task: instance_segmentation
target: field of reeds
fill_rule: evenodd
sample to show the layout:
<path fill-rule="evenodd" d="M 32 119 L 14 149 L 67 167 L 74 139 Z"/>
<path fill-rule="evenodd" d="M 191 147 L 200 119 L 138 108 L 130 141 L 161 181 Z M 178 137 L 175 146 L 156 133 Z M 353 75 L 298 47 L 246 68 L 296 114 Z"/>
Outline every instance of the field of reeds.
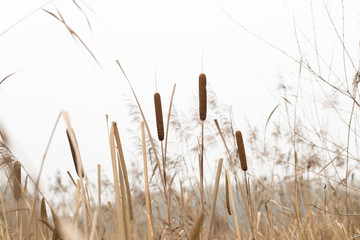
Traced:
<path fill-rule="evenodd" d="M 110 157 L 96 166 L 97 179 L 89 178 L 87 173 L 88 163 L 82 156 L 77 139 L 76 130 L 71 123 L 71 115 L 64 111 L 59 113 L 45 151 L 38 176 L 31 175 L 11 150 L 6 129 L 1 127 L 0 156 L 0 239 L 75 239 L 118 239 L 122 240 L 139 239 L 312 239 L 360 239 L 360 188 L 357 173 L 360 159 L 357 146 L 359 127 L 358 115 L 360 107 L 358 85 L 360 78 L 359 68 L 348 51 L 339 30 L 334 24 L 333 29 L 341 42 L 340 51 L 342 57 L 341 76 L 322 57 L 315 44 L 313 66 L 303 54 L 296 58 L 284 53 L 299 69 L 293 80 L 281 79 L 278 87 L 279 103 L 266 116 L 264 131 L 259 132 L 258 128 L 250 123 L 245 126 L 236 125 L 232 108 L 219 103 L 208 75 L 201 71 L 194 77 L 196 97 L 193 108 L 188 114 L 183 114 L 176 106 L 176 83 L 168 101 L 162 101 L 162 94 L 154 90 L 152 116 L 146 116 L 130 79 L 118 59 L 114 63 L 130 88 L 129 117 L 133 125 L 133 153 L 137 162 L 135 168 L 123 149 L 126 134 L 119 130 L 118 122 L 109 120 L 111 116 L 105 115 Z M 43 168 L 55 131 L 63 131 L 68 141 L 68 150 L 71 154 L 74 168 L 63 174 L 55 175 L 47 189 L 41 184 Z M 69 27 L 60 14 L 44 10 L 65 26 L 73 38 L 79 40 L 97 64 L 97 58 L 75 32 Z M 343 135 L 333 135 L 332 124 L 325 124 L 320 120 L 324 117 L 335 121 Z M 281 52 L 278 48 L 251 32 L 256 38 Z M 111 167 L 112 176 L 103 175 L 103 169 Z M 314 83 L 319 87 L 321 94 L 316 91 L 308 91 Z M 205 164 L 214 166 L 215 172 L 206 172 Z M 11 81 L 11 73 L 0 82 L 2 87 L 4 82 Z M 59 121 L 64 121 L 66 127 L 62 129 Z M 300 47 L 301 37 L 295 39 Z"/>

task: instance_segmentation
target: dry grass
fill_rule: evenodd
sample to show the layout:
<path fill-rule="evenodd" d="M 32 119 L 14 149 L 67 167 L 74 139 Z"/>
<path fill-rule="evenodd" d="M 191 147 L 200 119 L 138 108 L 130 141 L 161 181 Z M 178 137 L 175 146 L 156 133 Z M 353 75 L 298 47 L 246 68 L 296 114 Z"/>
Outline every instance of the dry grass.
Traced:
<path fill-rule="evenodd" d="M 281 85 L 281 99 L 285 103 L 276 105 L 267 120 L 264 132 L 272 130 L 270 142 L 264 135 L 262 143 L 255 129 L 241 132 L 235 130 L 231 111 L 226 107 L 217 105 L 214 93 L 209 90 L 205 73 L 199 75 L 198 111 L 194 116 L 182 121 L 173 104 L 175 85 L 171 96 L 165 133 L 160 94 L 154 94 L 155 116 L 158 136 L 161 146 L 152 138 L 150 118 L 146 118 L 130 81 L 120 63 L 116 61 L 132 91 L 142 123 L 134 121 L 140 151 L 139 160 L 142 156 L 143 170 L 136 176 L 144 184 L 135 185 L 128 167 L 130 160 L 125 157 L 117 123 L 113 121 L 108 129 L 110 157 L 103 165 L 112 167 L 112 181 L 101 174 L 101 165 L 97 165 L 98 175 L 97 181 L 88 178 L 85 169 L 92 167 L 83 163 L 74 130 L 70 123 L 70 118 L 65 111 L 61 112 L 53 130 L 43 158 L 39 176 L 34 180 L 9 150 L 3 129 L 1 129 L 0 154 L 1 179 L 5 179 L 0 195 L 0 239 L 92 239 L 114 239 L 118 240 L 143 239 L 353 239 L 360 238 L 360 206 L 358 201 L 360 193 L 354 170 L 349 162 L 354 161 L 358 164 L 358 156 L 350 152 L 351 134 L 355 135 L 353 143 L 357 143 L 358 132 L 357 111 L 359 106 L 357 88 L 359 71 L 351 60 L 343 39 L 326 8 L 331 23 L 341 43 L 344 65 L 348 61 L 355 72 L 351 90 L 334 74 L 330 65 L 328 80 L 308 64 L 302 55 L 299 59 L 288 54 L 237 23 L 242 28 L 295 62 L 299 65 L 298 80 L 302 79 L 302 71 L 308 71 L 311 78 L 351 102 L 352 109 L 343 118 L 348 131 L 347 144 L 341 144 L 331 140 L 326 131 L 306 128 L 297 114 L 300 108 L 298 85 L 295 92 L 289 93 L 286 85 Z M 55 196 L 64 196 L 60 202 L 51 201 L 52 195 L 45 196 L 39 187 L 41 172 L 55 129 L 61 116 L 66 124 L 66 131 L 74 164 L 78 177 L 74 178 L 69 172 L 68 184 L 64 185 L 59 177 L 51 188 Z M 217 160 L 212 157 L 212 149 L 220 149 L 222 156 L 218 162 L 216 175 L 207 174 L 208 183 L 204 186 L 204 147 L 209 151 L 208 161 L 212 164 Z M 100 67 L 100 63 L 84 42 L 67 23 L 59 11 L 55 12 L 44 11 L 65 26 L 71 37 L 85 48 Z M 256 177 L 256 170 L 263 168 L 263 162 L 272 162 L 272 168 L 268 175 Z M 270 120 L 276 111 L 282 111 L 282 121 L 275 123 Z M 331 102 L 332 109 L 342 116 L 342 110 Z M 320 71 L 320 52 L 316 49 L 317 63 Z M 194 129 L 201 129 L 201 137 L 194 136 Z M 246 159 L 245 145 L 250 156 L 249 167 Z M 2 79 L 0 83 L 7 82 L 14 73 Z M 198 161 L 198 168 L 188 163 Z M 333 167 L 333 174 L 326 171 L 328 167 Z M 186 146 L 186 153 L 180 151 L 181 146 Z M 106 189 L 110 189 L 110 196 L 105 197 Z M 338 171 L 345 171 L 345 176 L 341 177 Z M 169 131 L 175 136 L 168 140 Z M 215 119 L 213 124 L 205 119 Z M 330 76 L 339 81 L 334 83 Z M 313 142 L 312 137 L 321 139 Z M 98 195 L 95 201 L 94 192 Z"/>

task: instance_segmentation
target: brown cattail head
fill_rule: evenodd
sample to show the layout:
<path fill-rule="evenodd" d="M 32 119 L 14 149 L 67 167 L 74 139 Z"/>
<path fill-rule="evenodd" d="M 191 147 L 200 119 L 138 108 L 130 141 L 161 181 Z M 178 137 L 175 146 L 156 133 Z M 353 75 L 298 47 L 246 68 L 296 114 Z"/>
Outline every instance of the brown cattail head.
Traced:
<path fill-rule="evenodd" d="M 243 139 L 242 134 L 240 131 L 236 131 L 236 138 L 238 149 L 239 156 L 241 164 L 241 167 L 243 171 L 247 171 L 247 163 L 245 151 Z"/>
<path fill-rule="evenodd" d="M 84 172 L 80 156 L 79 148 L 78 145 L 73 128 L 67 128 L 66 131 L 69 143 L 71 150 L 72 155 L 76 171 L 78 176 L 81 178 L 84 176 Z"/>
<path fill-rule="evenodd" d="M 14 164 L 13 170 L 14 176 L 13 180 L 14 194 L 14 198 L 18 201 L 21 197 L 21 163 L 18 161 L 17 160 Z"/>
<path fill-rule="evenodd" d="M 155 93 L 154 96 L 155 110 L 157 126 L 158 138 L 161 141 L 165 140 L 164 139 L 164 129 L 163 118 L 162 111 L 161 98 L 159 93 Z"/>
<path fill-rule="evenodd" d="M 207 104 L 207 99 L 206 80 L 206 75 L 203 73 L 202 72 L 199 76 L 199 109 L 200 119 L 201 121 L 205 121 L 206 120 Z"/>

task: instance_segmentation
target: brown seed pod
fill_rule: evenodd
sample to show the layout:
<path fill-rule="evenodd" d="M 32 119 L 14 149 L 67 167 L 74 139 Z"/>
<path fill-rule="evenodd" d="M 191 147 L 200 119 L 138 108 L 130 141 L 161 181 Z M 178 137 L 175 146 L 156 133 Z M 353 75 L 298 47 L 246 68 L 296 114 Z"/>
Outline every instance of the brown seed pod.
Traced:
<path fill-rule="evenodd" d="M 241 164 L 241 167 L 243 171 L 247 171 L 247 163 L 245 151 L 243 140 L 242 133 L 240 131 L 236 131 L 236 138 L 238 149 L 239 156 Z"/>
<path fill-rule="evenodd" d="M 21 163 L 18 161 L 17 160 L 14 164 L 13 170 L 14 172 L 13 184 L 14 190 L 14 198 L 18 201 L 21 197 Z"/>
<path fill-rule="evenodd" d="M 207 110 L 207 99 L 206 80 L 206 75 L 203 73 L 202 72 L 199 76 L 199 108 L 200 120 L 205 122 Z"/>
<path fill-rule="evenodd" d="M 158 138 L 161 141 L 165 140 L 164 139 L 164 130 L 163 117 L 162 112 L 161 97 L 159 93 L 155 93 L 154 96 L 155 110 L 157 126 Z"/>
<path fill-rule="evenodd" d="M 66 131 L 69 143 L 71 150 L 72 155 L 76 171 L 78 176 L 81 178 L 84 176 L 84 170 L 81 162 L 79 149 L 75 134 L 73 128 L 67 128 Z"/>

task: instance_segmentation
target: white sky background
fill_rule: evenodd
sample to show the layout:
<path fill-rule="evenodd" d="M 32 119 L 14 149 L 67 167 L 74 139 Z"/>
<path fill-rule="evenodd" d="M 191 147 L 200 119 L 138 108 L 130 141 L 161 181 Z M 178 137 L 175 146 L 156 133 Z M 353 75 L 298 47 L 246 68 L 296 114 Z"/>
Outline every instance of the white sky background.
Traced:
<path fill-rule="evenodd" d="M 218 1 L 105 1 L 93 0 L 85 2 L 94 12 L 90 11 L 82 1 L 78 2 L 87 15 L 92 27 L 91 31 L 83 14 L 71 0 L 50 2 L 44 8 L 54 13 L 57 7 L 70 27 L 78 34 L 96 56 L 103 68 L 99 68 L 85 49 L 74 41 L 64 26 L 53 17 L 39 9 L 0 37 L 0 79 L 13 72 L 20 71 L 0 85 L 0 98 L 1 122 L 11 138 L 13 152 L 30 172 L 34 174 L 38 171 L 52 129 L 59 112 L 63 109 L 69 112 L 72 124 L 77 136 L 86 171 L 90 177 L 96 177 L 96 166 L 99 162 L 107 171 L 109 178 L 110 162 L 105 116 L 109 113 L 110 119 L 118 122 L 126 155 L 131 155 L 131 142 L 126 139 L 126 129 L 132 127 L 127 118 L 128 110 L 121 94 L 126 94 L 132 99 L 131 91 L 114 60 L 119 60 L 133 85 L 148 119 L 154 120 L 153 97 L 155 90 L 154 75 L 157 70 L 158 91 L 162 94 L 164 115 L 166 115 L 173 84 L 177 84 L 174 103 L 184 111 L 188 111 L 199 103 L 192 101 L 198 90 L 198 76 L 201 71 L 201 58 L 204 51 L 204 71 L 220 102 L 233 106 L 236 125 L 240 130 L 247 127 L 247 120 L 262 131 L 268 116 L 281 99 L 276 89 L 280 75 L 291 77 L 288 81 L 297 81 L 298 65 L 281 53 L 260 41 L 240 27 L 223 12 L 221 7 L 240 23 L 297 59 L 299 55 L 294 30 L 294 19 L 301 30 L 313 41 L 310 1 L 230 1 L 226 0 Z M 334 62 L 340 61 L 342 50 L 337 37 L 333 30 L 322 1 L 313 1 L 314 13 L 319 49 L 328 62 L 334 53 Z M 65 123 L 61 121 L 56 132 L 45 163 L 43 181 L 58 169 L 63 172 L 75 173 L 65 132 Z M 0 4 L 0 34 L 19 20 L 43 5 L 46 1 L 2 0 Z M 357 65 L 360 19 L 360 4 L 357 0 L 345 1 L 345 30 L 348 49 Z M 341 30 L 341 4 L 337 1 L 328 1 L 328 7 L 338 26 Z M 304 43 L 303 53 L 315 64 L 314 50 Z M 300 36 L 302 44 L 306 40 Z M 151 133 L 157 133 L 154 127 Z M 138 164 L 142 169 L 142 161 Z"/>

